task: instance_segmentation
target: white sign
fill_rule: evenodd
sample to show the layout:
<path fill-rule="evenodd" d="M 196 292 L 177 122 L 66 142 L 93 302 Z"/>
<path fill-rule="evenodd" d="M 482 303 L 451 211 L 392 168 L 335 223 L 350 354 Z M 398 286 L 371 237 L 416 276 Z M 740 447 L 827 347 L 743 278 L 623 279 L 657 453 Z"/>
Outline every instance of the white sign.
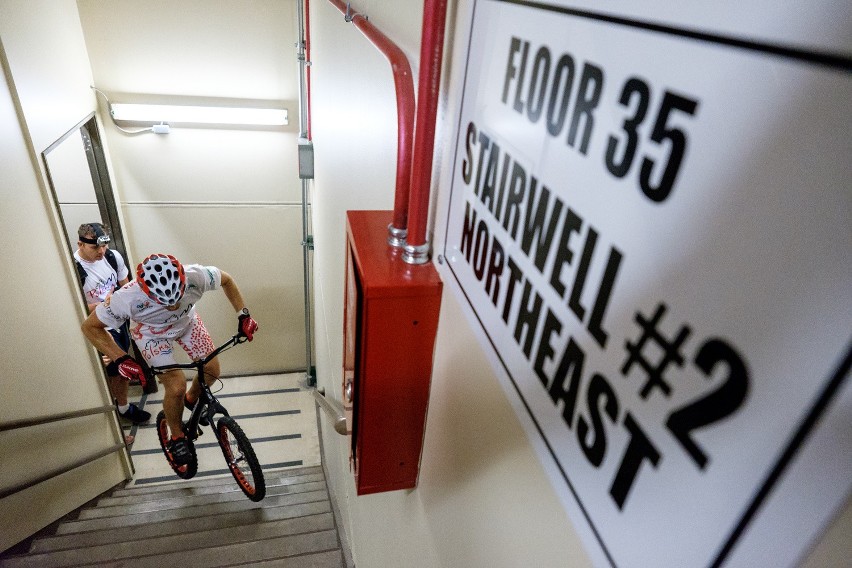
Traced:
<path fill-rule="evenodd" d="M 562 4 L 481 0 L 474 2 L 461 103 L 444 253 L 455 281 L 449 281 L 467 301 L 505 384 L 567 508 L 588 539 L 590 554 L 601 566 L 714 566 L 759 560 L 761 565 L 793 565 L 852 489 L 852 391 L 848 383 L 852 326 L 852 202 L 849 134 L 852 130 L 850 60 L 564 9 Z M 783 485 L 791 471 L 815 484 L 815 488 Z M 808 495 L 806 504 L 777 507 L 792 495 Z M 754 551 L 759 538 L 780 539 L 770 550 Z M 803 455 L 833 455 L 832 463 L 811 463 Z M 829 424 L 840 424 L 845 436 L 823 436 Z M 782 525 L 762 538 L 757 527 Z"/>

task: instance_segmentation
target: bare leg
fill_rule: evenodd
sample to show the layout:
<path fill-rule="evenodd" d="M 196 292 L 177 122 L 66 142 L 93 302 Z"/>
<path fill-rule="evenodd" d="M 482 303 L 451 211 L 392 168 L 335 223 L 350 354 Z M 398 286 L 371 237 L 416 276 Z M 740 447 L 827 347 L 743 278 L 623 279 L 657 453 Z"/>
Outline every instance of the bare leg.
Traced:
<path fill-rule="evenodd" d="M 172 436 L 182 432 L 182 415 L 184 407 L 184 397 L 186 393 L 186 378 L 183 372 L 174 368 L 172 370 L 160 375 L 160 382 L 164 386 L 163 407 L 168 425 Z"/>
<path fill-rule="evenodd" d="M 220 375 L 220 365 L 217 357 L 209 362 L 204 368 L 205 374 L 205 381 L 208 386 L 216 382 Z M 188 398 L 193 401 L 197 400 L 200 395 L 200 385 L 198 384 L 197 379 L 193 379 L 192 383 L 187 394 Z"/>
<path fill-rule="evenodd" d="M 129 381 L 119 376 L 109 376 L 107 381 L 110 393 L 116 404 L 120 407 L 128 404 L 128 399 Z M 124 434 L 125 445 L 130 446 L 135 440 L 134 435 Z"/>
<path fill-rule="evenodd" d="M 113 398 L 119 407 L 128 404 L 128 399 L 129 381 L 119 376 L 110 376 L 108 379 L 109 390 Z"/>

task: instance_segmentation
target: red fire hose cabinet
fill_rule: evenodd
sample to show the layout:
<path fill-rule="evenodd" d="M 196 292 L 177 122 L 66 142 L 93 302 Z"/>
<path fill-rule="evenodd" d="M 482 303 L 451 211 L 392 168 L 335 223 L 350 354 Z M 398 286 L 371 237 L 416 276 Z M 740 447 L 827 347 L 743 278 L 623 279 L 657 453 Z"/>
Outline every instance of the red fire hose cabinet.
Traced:
<path fill-rule="evenodd" d="M 358 495 L 413 488 L 417 483 L 427 410 L 435 340 L 439 317 L 442 283 L 433 264 L 411 265 L 402 261 L 401 252 L 387 245 L 388 227 L 392 220 L 392 211 L 348 211 L 344 327 L 343 401 L 351 431 L 351 461 Z"/>

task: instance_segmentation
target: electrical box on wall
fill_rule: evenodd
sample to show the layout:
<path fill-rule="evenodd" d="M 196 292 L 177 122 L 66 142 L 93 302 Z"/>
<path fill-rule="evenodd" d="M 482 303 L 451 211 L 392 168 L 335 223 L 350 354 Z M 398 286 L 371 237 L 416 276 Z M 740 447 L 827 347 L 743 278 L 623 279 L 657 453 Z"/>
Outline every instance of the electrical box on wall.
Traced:
<path fill-rule="evenodd" d="M 387 228 L 392 220 L 392 211 L 347 211 L 346 287 L 345 291 L 343 400 L 351 427 L 351 461 L 358 495 L 412 488 L 417 484 L 429 394 L 434 348 L 440 309 L 442 283 L 433 264 L 411 265 L 403 262 L 400 251 L 387 245 Z"/>
<path fill-rule="evenodd" d="M 314 179 L 314 154 L 312 142 L 304 138 L 299 138 L 297 146 L 298 148 L 298 166 L 300 179 Z"/>

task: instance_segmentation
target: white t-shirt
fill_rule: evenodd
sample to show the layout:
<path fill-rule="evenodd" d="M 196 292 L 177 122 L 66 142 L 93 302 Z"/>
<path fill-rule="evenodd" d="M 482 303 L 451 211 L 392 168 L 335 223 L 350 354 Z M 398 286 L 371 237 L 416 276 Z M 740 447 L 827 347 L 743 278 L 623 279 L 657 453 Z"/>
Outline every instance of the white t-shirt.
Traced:
<path fill-rule="evenodd" d="M 128 269 L 124 260 L 120 253 L 116 251 L 112 251 L 115 257 L 118 271 L 114 270 L 105 257 L 93 263 L 80 258 L 79 251 L 74 251 L 74 259 L 81 264 L 86 273 L 86 278 L 83 284 L 83 290 L 87 304 L 96 304 L 102 302 L 118 286 L 118 282 L 128 277 Z"/>
<path fill-rule="evenodd" d="M 98 305 L 95 311 L 97 318 L 108 327 L 119 328 L 127 318 L 136 322 L 133 331 L 134 337 L 138 334 L 145 338 L 164 338 L 173 339 L 181 336 L 190 324 L 196 312 L 195 305 L 204 293 L 219 288 L 221 284 L 221 271 L 214 266 L 184 265 L 186 280 L 186 288 L 177 310 L 168 310 L 165 306 L 154 301 L 139 287 L 138 282 L 134 280 L 113 293 L 104 303 Z"/>

